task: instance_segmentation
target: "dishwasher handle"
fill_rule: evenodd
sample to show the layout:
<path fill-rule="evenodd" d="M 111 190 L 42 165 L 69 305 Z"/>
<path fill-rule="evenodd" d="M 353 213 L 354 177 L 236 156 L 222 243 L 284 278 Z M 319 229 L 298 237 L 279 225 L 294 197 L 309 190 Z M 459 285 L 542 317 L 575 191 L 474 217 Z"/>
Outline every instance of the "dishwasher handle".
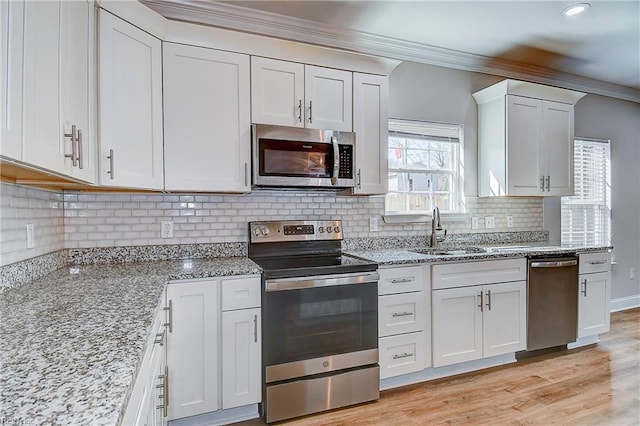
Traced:
<path fill-rule="evenodd" d="M 567 260 L 565 261 L 535 261 L 530 263 L 530 268 L 553 268 L 564 267 L 575 266 L 578 264 L 578 260 Z"/>

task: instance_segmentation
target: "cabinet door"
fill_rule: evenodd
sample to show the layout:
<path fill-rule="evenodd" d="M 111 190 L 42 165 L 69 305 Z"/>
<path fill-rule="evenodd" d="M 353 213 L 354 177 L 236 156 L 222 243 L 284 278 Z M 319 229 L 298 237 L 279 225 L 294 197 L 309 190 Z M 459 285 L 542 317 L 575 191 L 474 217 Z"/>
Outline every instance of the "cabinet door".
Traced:
<path fill-rule="evenodd" d="M 424 329 L 424 317 L 425 313 L 424 296 L 424 292 L 415 292 L 413 293 L 393 294 L 389 295 L 379 296 L 378 301 L 378 306 L 379 336 L 381 337 L 404 333 L 420 331 Z"/>
<path fill-rule="evenodd" d="M 76 159 L 66 158 L 66 168 L 72 176 L 92 183 L 95 182 L 95 140 L 93 130 L 93 114 L 95 110 L 93 106 L 93 65 L 94 61 L 93 50 L 95 37 L 94 26 L 94 10 L 93 3 L 86 0 L 62 2 L 62 32 L 60 66 L 62 71 L 61 76 L 61 123 L 62 131 L 66 134 L 72 134 L 72 126 L 76 125 L 77 133 L 77 141 L 73 142 L 65 136 L 65 143 L 70 145 L 69 152 Z"/>
<path fill-rule="evenodd" d="M 262 365 L 261 358 L 261 313 L 260 308 L 237 310 L 222 312 L 222 408 L 227 409 L 260 402 L 262 385 L 261 374 Z"/>
<path fill-rule="evenodd" d="M 102 185 L 134 188 L 163 189 L 163 170 L 161 52 L 162 48 L 160 40 L 101 9 L 99 13 L 99 104 L 100 176 Z"/>
<path fill-rule="evenodd" d="M 353 120 L 353 129 L 356 134 L 355 159 L 357 174 L 356 186 L 353 191 L 356 194 L 383 194 L 387 192 L 388 182 L 388 163 L 387 159 L 388 135 L 388 77 L 354 73 L 353 106 L 354 115 Z"/>
<path fill-rule="evenodd" d="M 483 357 L 487 357 L 520 351 L 526 349 L 526 322 L 527 318 L 526 311 L 526 281 L 488 285 L 483 288 L 484 295 L 483 320 Z"/>
<path fill-rule="evenodd" d="M 423 370 L 426 366 L 428 355 L 426 352 L 426 341 L 424 332 L 418 332 L 379 338 L 380 379 L 388 378 Z"/>
<path fill-rule="evenodd" d="M 164 70 L 163 83 L 164 95 L 164 117 L 165 189 L 172 191 L 246 192 L 250 190 L 249 176 L 251 135 L 249 85 L 249 56 L 210 49 L 168 43 L 164 43 Z"/>
<path fill-rule="evenodd" d="M 251 119 L 253 123 L 291 126 L 296 127 L 304 127 L 304 64 L 283 61 L 258 57 L 251 57 Z"/>
<path fill-rule="evenodd" d="M 507 134 L 508 156 L 507 163 L 508 195 L 542 195 L 541 184 L 542 171 L 539 163 L 540 153 L 540 142 L 542 138 L 542 126 L 543 120 L 542 101 L 513 95 L 507 95 Z"/>
<path fill-rule="evenodd" d="M 611 277 L 610 271 L 597 273 L 580 275 L 580 290 L 578 306 L 578 338 L 596 335 L 600 333 L 604 333 L 610 331 L 610 299 Z"/>
<path fill-rule="evenodd" d="M 219 408 L 218 377 L 218 354 L 219 282 L 215 280 L 172 282 L 167 288 L 167 301 L 171 307 L 172 317 L 171 326 L 167 334 L 167 362 L 169 366 L 169 408 L 168 419 L 172 420 L 214 411 Z"/>
<path fill-rule="evenodd" d="M 60 120 L 60 68 L 59 64 L 60 52 L 61 24 L 60 18 L 62 3 L 58 1 L 44 2 L 27 1 L 25 5 L 24 26 L 24 72 L 23 79 L 24 89 L 23 106 L 24 110 L 23 161 L 48 170 L 60 173 L 65 173 L 65 152 L 70 153 L 70 144 L 67 139 L 63 138 Z M 66 152 L 64 146 L 68 145 Z"/>
<path fill-rule="evenodd" d="M 482 330 L 482 312 L 479 306 L 481 302 L 482 287 L 478 286 L 466 287 L 432 291 L 432 336 L 433 366 L 438 367 L 479 359 L 483 357 Z"/>
<path fill-rule="evenodd" d="M 2 59 L 1 63 L 0 84 L 2 83 L 0 111 L 1 130 L 0 143 L 0 155 L 19 160 L 22 158 L 22 111 L 23 67 L 23 34 L 25 1 L 1 1 L 0 6 L 0 39 Z"/>
<path fill-rule="evenodd" d="M 573 155 L 574 109 L 572 105 L 548 101 L 542 101 L 543 119 L 543 136 L 539 155 L 544 159 L 542 173 L 545 177 L 545 190 L 544 195 L 551 196 L 568 196 L 573 195 Z"/>
<path fill-rule="evenodd" d="M 352 131 L 353 126 L 352 111 L 352 72 L 337 70 L 305 65 L 305 78 L 306 120 L 305 127 L 309 128 L 345 131 Z"/>

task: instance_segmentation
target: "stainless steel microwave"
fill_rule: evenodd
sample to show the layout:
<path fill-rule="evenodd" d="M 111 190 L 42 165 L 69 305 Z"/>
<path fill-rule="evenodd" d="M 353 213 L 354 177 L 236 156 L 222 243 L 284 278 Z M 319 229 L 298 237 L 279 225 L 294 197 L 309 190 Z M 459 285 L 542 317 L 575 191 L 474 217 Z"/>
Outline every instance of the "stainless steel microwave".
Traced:
<path fill-rule="evenodd" d="M 355 133 L 258 124 L 253 124 L 252 129 L 252 147 L 253 165 L 252 182 L 254 186 L 281 187 L 349 188 L 355 185 L 354 171 Z"/>

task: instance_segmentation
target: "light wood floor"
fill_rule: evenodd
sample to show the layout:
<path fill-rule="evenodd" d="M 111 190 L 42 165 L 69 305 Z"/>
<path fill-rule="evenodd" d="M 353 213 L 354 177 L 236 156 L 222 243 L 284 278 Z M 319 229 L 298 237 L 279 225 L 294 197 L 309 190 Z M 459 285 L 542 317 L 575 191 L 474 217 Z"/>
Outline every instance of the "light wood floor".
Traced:
<path fill-rule="evenodd" d="M 612 314 L 611 332 L 600 336 L 602 342 L 589 347 L 539 356 L 509 365 L 383 392 L 378 401 L 288 421 L 280 424 L 301 426 L 312 425 L 400 425 L 477 424 L 498 425 L 508 424 L 615 425 L 640 425 L 640 308 Z M 262 420 L 251 420 L 243 425 L 262 425 Z"/>

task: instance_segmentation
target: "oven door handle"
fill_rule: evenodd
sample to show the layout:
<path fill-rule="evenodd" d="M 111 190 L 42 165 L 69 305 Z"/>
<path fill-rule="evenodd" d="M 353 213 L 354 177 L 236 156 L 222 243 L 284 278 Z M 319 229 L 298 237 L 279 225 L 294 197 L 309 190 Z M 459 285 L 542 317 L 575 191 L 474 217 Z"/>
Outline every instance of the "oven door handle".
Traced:
<path fill-rule="evenodd" d="M 371 272 L 366 272 L 325 275 L 286 278 L 278 279 L 271 279 L 265 280 L 265 291 L 269 292 L 274 291 L 278 291 L 300 289 L 344 285 L 368 283 L 373 282 L 377 282 L 379 278 L 379 274 L 375 271 Z"/>

